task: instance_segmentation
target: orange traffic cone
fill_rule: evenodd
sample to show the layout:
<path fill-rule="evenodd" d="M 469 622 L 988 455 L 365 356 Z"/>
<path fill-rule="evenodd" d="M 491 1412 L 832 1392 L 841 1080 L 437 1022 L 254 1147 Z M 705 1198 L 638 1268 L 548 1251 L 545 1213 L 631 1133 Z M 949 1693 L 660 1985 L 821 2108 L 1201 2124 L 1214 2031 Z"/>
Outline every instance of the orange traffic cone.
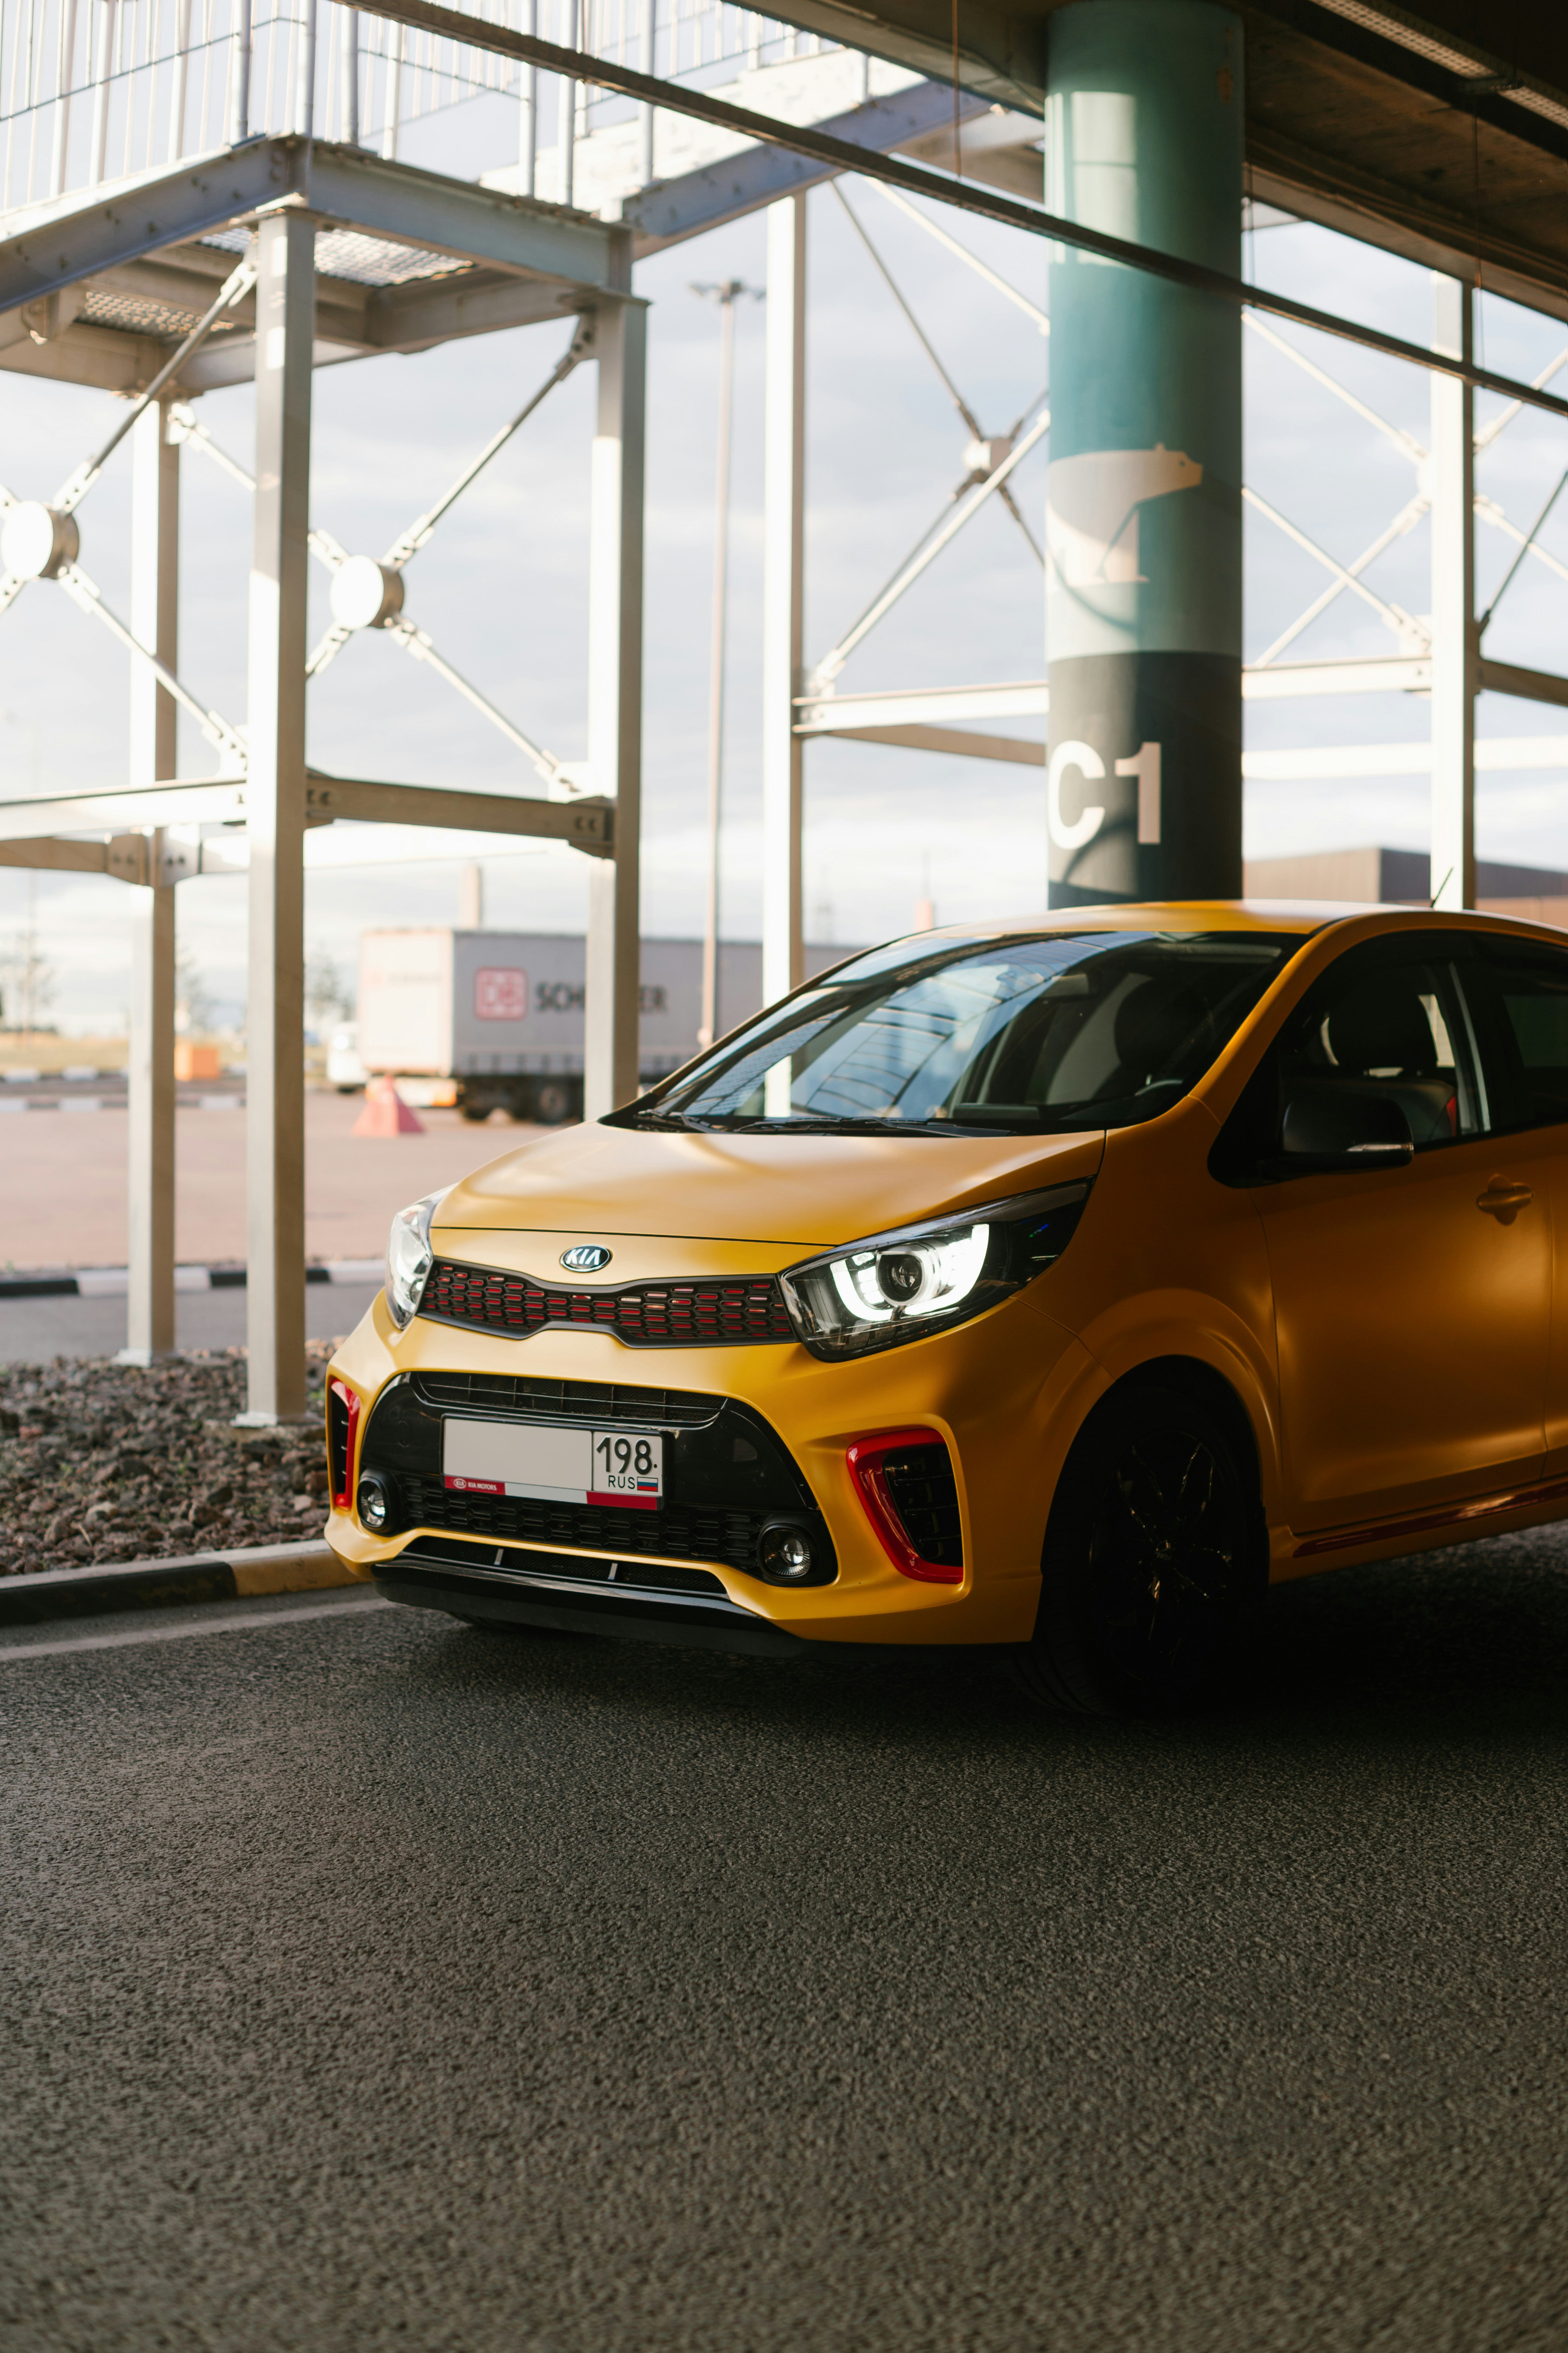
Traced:
<path fill-rule="evenodd" d="M 351 1132 L 354 1136 L 383 1138 L 426 1132 L 415 1112 L 402 1100 L 394 1079 L 379 1076 L 367 1082 L 364 1105 Z"/>

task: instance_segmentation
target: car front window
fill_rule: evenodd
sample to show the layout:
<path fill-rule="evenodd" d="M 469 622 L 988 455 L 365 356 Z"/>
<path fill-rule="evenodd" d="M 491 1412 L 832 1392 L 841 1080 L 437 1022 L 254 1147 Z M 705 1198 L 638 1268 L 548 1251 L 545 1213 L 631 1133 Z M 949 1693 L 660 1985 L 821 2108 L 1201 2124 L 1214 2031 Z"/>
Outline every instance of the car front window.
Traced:
<path fill-rule="evenodd" d="M 1030 1133 L 1135 1124 L 1171 1106 L 1203 1075 L 1301 940 L 1266 933 L 1084 932 L 900 944 L 858 959 L 765 1013 L 614 1120 L 618 1124 L 792 1130 L 838 1127 Z"/>

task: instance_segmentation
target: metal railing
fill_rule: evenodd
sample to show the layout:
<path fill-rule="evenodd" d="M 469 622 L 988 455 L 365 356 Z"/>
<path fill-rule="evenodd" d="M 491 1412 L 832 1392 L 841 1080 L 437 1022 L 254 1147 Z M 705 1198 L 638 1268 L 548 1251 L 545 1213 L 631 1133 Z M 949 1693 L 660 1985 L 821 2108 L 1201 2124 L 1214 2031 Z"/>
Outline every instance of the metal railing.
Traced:
<path fill-rule="evenodd" d="M 18 211 L 218 149 L 260 132 L 313 135 L 375 147 L 395 156 L 402 128 L 489 92 L 535 101 L 532 72 L 484 49 L 365 15 L 335 0 L 0 0 L 0 214 Z M 700 80 L 785 62 L 831 46 L 751 10 L 704 0 L 486 0 L 478 12 L 488 19 L 675 80 Z M 580 137 L 626 103 L 579 91 L 575 118 Z"/>

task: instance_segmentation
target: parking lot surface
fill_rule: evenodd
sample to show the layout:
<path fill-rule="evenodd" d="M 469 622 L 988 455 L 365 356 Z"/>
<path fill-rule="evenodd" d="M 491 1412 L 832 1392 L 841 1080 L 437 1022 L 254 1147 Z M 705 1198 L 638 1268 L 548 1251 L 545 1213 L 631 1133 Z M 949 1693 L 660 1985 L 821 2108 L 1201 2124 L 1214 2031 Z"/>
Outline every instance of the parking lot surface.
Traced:
<path fill-rule="evenodd" d="M 11 2353 L 193 2348 L 579 2353 L 614 2348 L 1556 2348 L 1568 2323 L 1563 1852 L 1568 1807 L 1568 1544 L 1517 1537 L 1279 1592 L 1245 1696 L 1174 1727 L 1064 1723 L 1033 1715 L 986 1661 L 874 1657 L 785 1664 L 563 1638 L 496 1638 L 353 1596 L 35 1630 L 0 1655 L 5 2085 L 0 2103 L 0 2334 Z"/>
<path fill-rule="evenodd" d="M 386 1138 L 355 1137 L 351 1131 L 363 1110 L 363 1097 L 312 1088 L 306 1094 L 306 1245 L 309 1257 L 326 1260 L 379 1255 L 389 1223 L 396 1209 L 546 1131 L 494 1115 L 489 1123 L 468 1123 L 453 1110 L 421 1111 L 424 1134 Z M 127 1113 L 107 1106 L 85 1116 L 45 1111 L 4 1119 L 0 1149 L 0 1271 L 12 1256 L 19 1268 L 124 1265 L 126 1251 Z M 242 1261 L 246 1254 L 244 1158 L 247 1113 L 243 1109 L 207 1112 L 182 1107 L 176 1120 L 176 1256 L 182 1263 Z"/>

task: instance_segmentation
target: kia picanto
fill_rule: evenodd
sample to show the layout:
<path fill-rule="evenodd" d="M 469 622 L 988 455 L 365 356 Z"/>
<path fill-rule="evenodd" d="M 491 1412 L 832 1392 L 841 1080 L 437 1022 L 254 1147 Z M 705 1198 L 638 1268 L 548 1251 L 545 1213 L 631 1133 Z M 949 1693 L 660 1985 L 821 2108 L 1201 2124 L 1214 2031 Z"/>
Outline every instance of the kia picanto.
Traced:
<path fill-rule="evenodd" d="M 821 1644 L 994 1646 L 1037 1699 L 1065 1709 L 1159 1713 L 1188 1703 L 1224 1668 L 1268 1583 L 1530 1525 L 1568 1512 L 1568 1314 L 1557 1306 L 1568 1113 L 1568 943 L 1552 931 L 1481 916 L 1255 902 L 1113 907 L 926 934 L 857 956 L 797 990 L 609 1118 L 526 1142 L 393 1221 L 384 1292 L 333 1361 L 327 1393 L 332 1548 L 387 1598 L 490 1627 L 585 1632 L 790 1656 Z"/>

